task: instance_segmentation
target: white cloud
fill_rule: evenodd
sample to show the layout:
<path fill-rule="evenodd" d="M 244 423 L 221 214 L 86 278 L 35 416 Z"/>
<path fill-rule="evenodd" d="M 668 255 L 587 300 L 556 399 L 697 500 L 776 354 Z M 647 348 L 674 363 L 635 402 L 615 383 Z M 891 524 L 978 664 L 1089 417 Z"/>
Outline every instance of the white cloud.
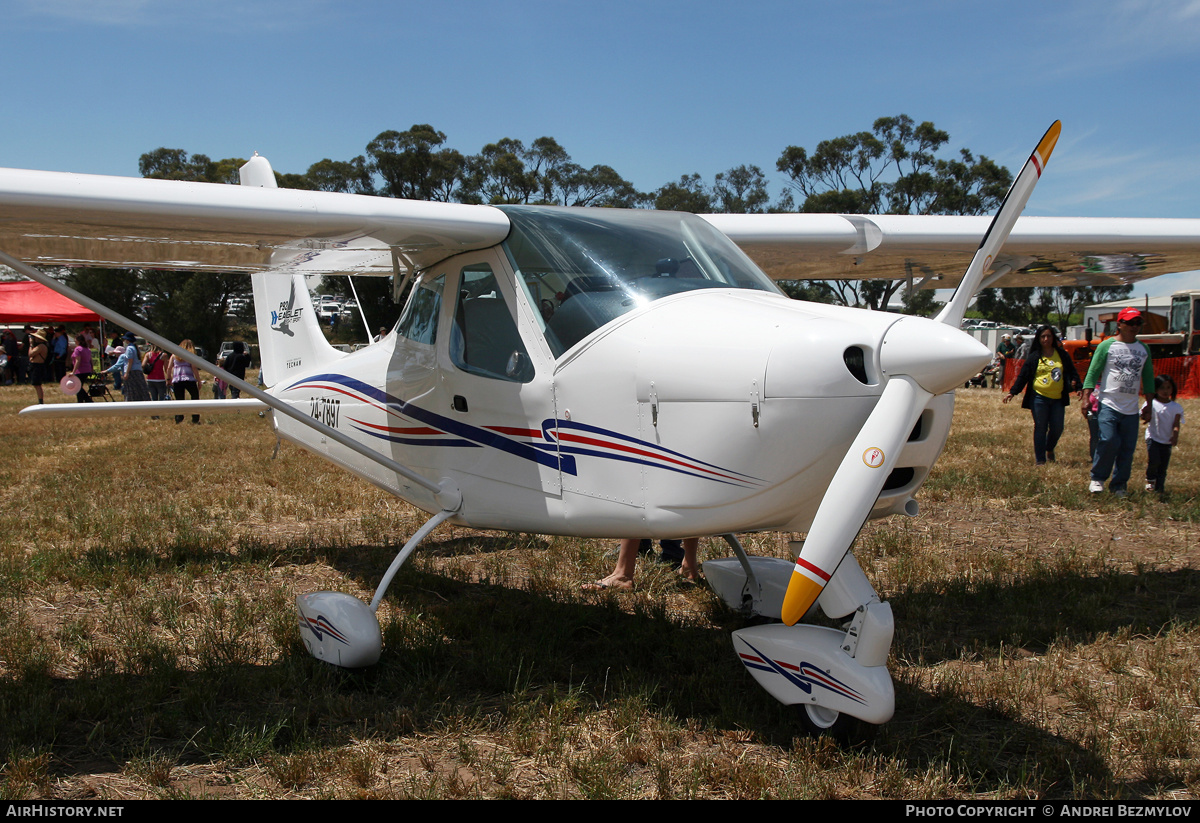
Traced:
<path fill-rule="evenodd" d="M 1059 47 L 1046 55 L 1045 66 L 1052 73 L 1072 74 L 1081 73 L 1094 75 L 1098 69 L 1108 69 L 1146 62 L 1158 62 L 1166 58 L 1181 56 L 1191 58 L 1200 50 L 1200 0 L 1117 0 L 1107 3 L 1082 0 L 1071 5 L 1059 7 L 1048 15 L 1047 32 L 1050 42 L 1056 42 Z"/>
<path fill-rule="evenodd" d="M 1200 160 L 1186 140 L 1132 145 L 1122 131 L 1099 127 L 1061 140 L 1048 167 L 1048 175 L 1041 188 L 1045 189 L 1036 201 L 1039 213 L 1066 215 L 1140 216 L 1198 216 L 1195 192 L 1200 186 Z"/>

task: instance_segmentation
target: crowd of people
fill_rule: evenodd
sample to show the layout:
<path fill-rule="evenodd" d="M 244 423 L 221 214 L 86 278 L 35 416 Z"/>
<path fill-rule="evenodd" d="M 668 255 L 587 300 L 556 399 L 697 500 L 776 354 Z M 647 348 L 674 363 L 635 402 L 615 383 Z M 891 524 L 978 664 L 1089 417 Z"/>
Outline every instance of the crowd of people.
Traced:
<path fill-rule="evenodd" d="M 198 401 L 203 380 L 191 364 L 152 345 L 141 346 L 132 332 L 113 335 L 107 344 L 103 344 L 92 326 L 86 326 L 71 339 L 63 325 L 39 329 L 26 324 L 20 337 L 10 328 L 0 334 L 3 357 L 3 381 L 5 385 L 28 384 L 33 386 L 38 404 L 45 402 L 45 384 L 56 383 L 67 393 L 74 393 L 78 403 L 89 403 L 107 393 L 107 381 L 111 375 L 113 389 L 120 392 L 125 400 L 132 402 L 193 399 Z M 217 365 L 243 380 L 251 360 L 245 344 L 234 342 L 232 352 Z M 234 399 L 240 395 L 237 389 L 214 377 L 212 385 L 214 399 L 224 399 L 227 391 Z M 180 348 L 195 354 L 195 346 L 189 338 L 179 342 Z M 183 421 L 184 415 L 175 415 L 176 424 Z M 192 415 L 192 423 L 199 423 L 199 415 Z"/>
<path fill-rule="evenodd" d="M 11 329 L 5 329 L 0 336 L 0 345 L 4 361 L 2 371 L 4 385 L 23 383 L 40 386 L 52 378 L 59 380 L 67 373 L 66 369 L 72 348 L 76 344 L 68 335 L 65 326 L 47 327 L 38 329 L 26 324 L 20 336 Z M 94 345 L 95 333 L 91 326 L 86 326 L 82 333 L 89 345 Z"/>
<path fill-rule="evenodd" d="M 1022 393 L 1022 407 L 1030 410 L 1034 424 L 1034 456 L 1037 466 L 1056 461 L 1055 448 L 1064 429 L 1066 408 L 1071 404 L 1071 393 L 1079 393 L 1079 408 L 1088 425 L 1090 461 L 1089 493 L 1098 494 L 1107 489 L 1118 498 L 1126 496 L 1142 422 L 1146 422 L 1147 466 L 1144 490 L 1164 493 L 1167 467 L 1185 417 L 1177 398 L 1178 388 L 1168 375 L 1155 376 L 1150 349 L 1136 338 L 1144 321 L 1137 308 L 1127 307 L 1118 314 L 1117 334 L 1101 342 L 1092 356 L 1086 375 L 1081 378 L 1052 326 L 1041 326 L 1023 351 L 1006 334 L 997 352 L 1004 370 L 1019 363 L 1021 368 L 1002 402 L 1006 404 Z"/>
<path fill-rule="evenodd" d="M 44 385 L 48 383 L 60 383 L 69 375 L 77 375 L 77 379 L 92 375 L 92 350 L 96 347 L 97 337 L 93 327 L 86 326 L 72 338 L 63 325 L 40 328 L 25 325 L 20 336 L 11 329 L 4 330 L 0 337 L 3 359 L 2 373 L 4 385 L 29 384 L 34 388 L 38 403 L 45 401 Z"/>

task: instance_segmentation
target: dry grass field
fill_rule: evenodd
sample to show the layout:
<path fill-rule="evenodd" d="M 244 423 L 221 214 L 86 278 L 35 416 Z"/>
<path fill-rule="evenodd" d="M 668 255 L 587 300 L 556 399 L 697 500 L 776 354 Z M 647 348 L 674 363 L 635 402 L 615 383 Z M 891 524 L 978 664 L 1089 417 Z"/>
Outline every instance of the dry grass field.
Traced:
<path fill-rule="evenodd" d="M 300 643 L 291 601 L 295 594 L 328 587 L 368 597 L 395 551 L 421 521 L 414 509 L 292 447 L 271 460 L 274 440 L 264 419 L 236 414 L 178 426 L 169 419 L 33 423 L 14 414 L 33 397 L 27 387 L 0 388 L 0 414 L 7 443 L 0 508 L 0 798 L 14 798 L 565 797 L 660 798 L 1196 798 L 1200 783 L 1200 401 L 1183 402 L 1190 417 L 1169 473 L 1167 500 L 1136 491 L 1126 500 L 1086 494 L 1086 427 L 1072 412 L 1056 465 L 1033 467 L 1030 415 L 986 390 L 960 391 L 951 443 L 921 497 L 921 516 L 868 523 L 855 551 L 897 616 L 891 670 L 897 683 L 896 718 L 867 740 L 844 746 L 805 735 L 795 710 L 780 706 L 753 683 L 733 654 L 728 633 L 743 624 L 702 587 L 681 588 L 667 571 L 641 569 L 636 592 L 583 593 L 578 585 L 607 571 L 615 543 L 439 528 L 398 576 L 380 613 L 386 643 L 381 664 L 361 673 L 334 669 L 309 658 Z M 788 535 L 748 535 L 744 542 L 753 553 L 785 556 Z M 701 557 L 725 555 L 719 540 L 705 540 Z M 1139 451 L 1132 490 L 1146 459 Z"/>

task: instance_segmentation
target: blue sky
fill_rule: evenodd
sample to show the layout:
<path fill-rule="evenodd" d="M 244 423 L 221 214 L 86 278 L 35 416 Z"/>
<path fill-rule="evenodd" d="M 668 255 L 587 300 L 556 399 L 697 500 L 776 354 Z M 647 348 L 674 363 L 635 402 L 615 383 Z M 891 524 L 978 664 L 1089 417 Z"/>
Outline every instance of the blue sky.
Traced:
<path fill-rule="evenodd" d="M 582 165 L 608 164 L 644 191 L 697 171 L 706 179 L 739 163 L 758 165 L 771 176 L 773 197 L 782 191 L 774 163 L 788 144 L 811 148 L 823 139 L 868 129 L 877 117 L 904 113 L 950 132 L 952 148 L 966 147 L 1017 170 L 1050 121 L 1063 120 L 1063 138 L 1026 213 L 1047 215 L 1200 217 L 1200 94 L 1200 0 L 1135 0 L 980 3 L 944 0 L 838 3 L 647 0 L 588 3 L 540 0 L 411 2 L 171 0 L 0 0 L 0 99 L 7 117 L 0 133 L 0 166 L 136 176 L 138 156 L 162 145 L 219 158 L 264 153 L 278 170 L 300 172 L 321 158 L 350 159 L 381 131 L 430 122 L 465 154 L 505 136 L 529 141 L 549 134 Z"/>

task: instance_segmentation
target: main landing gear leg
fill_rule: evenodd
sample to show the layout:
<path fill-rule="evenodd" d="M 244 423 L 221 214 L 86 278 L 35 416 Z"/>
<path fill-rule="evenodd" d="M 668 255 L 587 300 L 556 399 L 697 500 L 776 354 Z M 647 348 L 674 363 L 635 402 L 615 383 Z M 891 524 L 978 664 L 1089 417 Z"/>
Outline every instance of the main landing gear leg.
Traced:
<path fill-rule="evenodd" d="M 356 668 L 373 665 L 380 657 L 382 645 L 381 631 L 376 615 L 377 608 L 396 573 L 422 540 L 435 528 L 456 512 L 445 510 L 433 516 L 413 535 L 396 556 L 381 581 L 369 607 L 356 597 L 345 593 L 325 591 L 299 595 L 296 600 L 301 636 L 309 652 L 318 659 L 341 667 Z"/>
<path fill-rule="evenodd" d="M 750 617 L 780 620 L 783 600 L 795 564 L 781 559 L 747 555 L 737 538 L 732 534 L 724 534 L 723 538 L 733 551 L 736 557 L 707 560 L 703 565 L 705 577 L 710 587 L 729 607 Z"/>

